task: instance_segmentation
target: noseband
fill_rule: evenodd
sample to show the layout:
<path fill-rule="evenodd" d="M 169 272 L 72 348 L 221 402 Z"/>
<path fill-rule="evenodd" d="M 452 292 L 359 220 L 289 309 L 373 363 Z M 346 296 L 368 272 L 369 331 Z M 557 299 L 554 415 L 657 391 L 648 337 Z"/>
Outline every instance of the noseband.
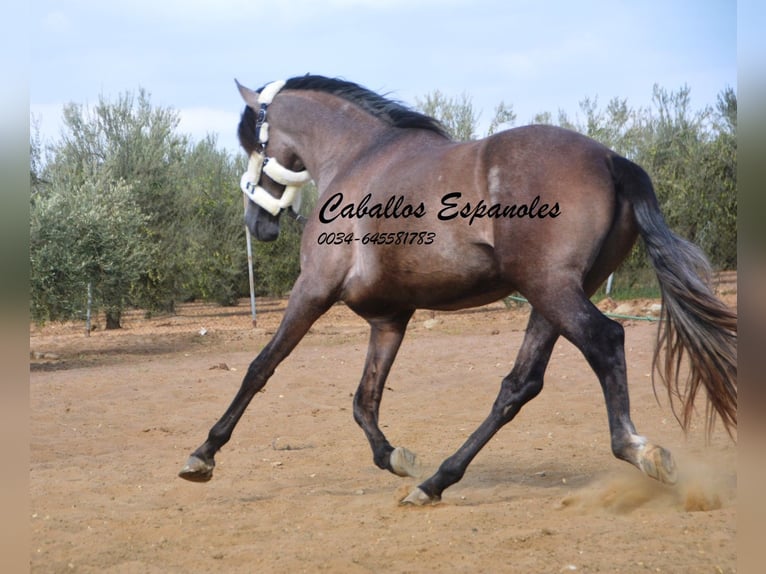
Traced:
<path fill-rule="evenodd" d="M 260 92 L 258 99 L 260 107 L 258 111 L 255 130 L 257 138 L 261 146 L 260 150 L 252 152 L 249 158 L 247 171 L 242 175 L 240 186 L 244 194 L 254 203 L 276 217 L 282 210 L 290 208 L 288 212 L 296 217 L 300 202 L 299 190 L 301 185 L 309 181 L 311 177 L 306 170 L 298 172 L 290 170 L 283 166 L 274 158 L 266 155 L 269 125 L 267 121 L 267 110 L 273 99 L 286 82 L 277 81 L 269 84 Z M 280 198 L 276 198 L 265 190 L 260 184 L 261 177 L 264 173 L 276 183 L 285 186 L 285 190 Z"/>

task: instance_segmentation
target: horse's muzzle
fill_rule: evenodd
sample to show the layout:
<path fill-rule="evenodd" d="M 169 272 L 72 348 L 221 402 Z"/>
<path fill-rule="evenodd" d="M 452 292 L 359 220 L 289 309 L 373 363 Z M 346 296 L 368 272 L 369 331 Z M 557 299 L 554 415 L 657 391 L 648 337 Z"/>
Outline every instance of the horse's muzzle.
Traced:
<path fill-rule="evenodd" d="M 276 240 L 279 234 L 280 227 L 279 220 L 279 215 L 275 216 L 249 201 L 245 214 L 245 223 L 254 238 L 260 241 L 268 242 Z"/>

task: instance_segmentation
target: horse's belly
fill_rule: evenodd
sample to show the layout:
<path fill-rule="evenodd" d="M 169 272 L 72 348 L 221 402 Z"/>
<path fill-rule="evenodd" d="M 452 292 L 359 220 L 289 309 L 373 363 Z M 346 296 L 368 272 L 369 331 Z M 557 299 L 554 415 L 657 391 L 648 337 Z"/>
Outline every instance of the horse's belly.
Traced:
<path fill-rule="evenodd" d="M 494 302 L 507 296 L 513 292 L 513 288 L 506 286 L 492 289 L 483 292 L 466 293 L 461 296 L 455 297 L 450 300 L 436 301 L 430 304 L 427 303 L 420 306 L 420 308 L 439 310 L 455 310 L 481 306 Z"/>
<path fill-rule="evenodd" d="M 392 252 L 390 258 L 381 250 L 373 260 L 363 257 L 358 258 L 345 286 L 343 299 L 351 305 L 361 307 L 370 303 L 376 308 L 384 307 L 399 308 L 403 307 L 442 310 L 451 310 L 484 305 L 502 298 L 513 291 L 513 286 L 500 279 L 493 251 L 485 245 L 465 252 L 439 255 L 432 251 L 416 257 L 416 249 L 409 249 L 405 257 L 399 252 Z"/>

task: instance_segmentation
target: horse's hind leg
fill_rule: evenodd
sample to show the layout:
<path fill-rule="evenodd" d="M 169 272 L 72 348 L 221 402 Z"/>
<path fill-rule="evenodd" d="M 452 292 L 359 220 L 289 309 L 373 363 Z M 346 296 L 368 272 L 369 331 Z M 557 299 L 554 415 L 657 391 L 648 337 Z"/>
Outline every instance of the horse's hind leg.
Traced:
<path fill-rule="evenodd" d="M 283 319 L 275 335 L 251 363 L 236 396 L 224 414 L 210 430 L 206 441 L 193 452 L 179 474 L 180 477 L 195 482 L 205 482 L 211 479 L 215 464 L 214 455 L 229 440 L 234 429 L 255 394 L 262 389 L 280 362 L 289 354 L 308 331 L 311 325 L 329 308 L 331 301 L 321 298 L 312 298 L 305 295 L 296 283 Z"/>
<path fill-rule="evenodd" d="M 413 453 L 401 447 L 393 448 L 380 429 L 378 423 L 379 409 L 385 382 L 404 336 L 408 321 L 412 315 L 412 311 L 405 311 L 393 318 L 383 320 L 377 319 L 368 319 L 371 329 L 367 355 L 362 377 L 354 399 L 354 418 L 365 433 L 372 449 L 374 462 L 379 468 L 386 469 L 400 476 L 416 476 L 418 472 L 418 461 Z"/>
<path fill-rule="evenodd" d="M 649 476 L 670 485 L 676 481 L 676 470 L 672 455 L 662 447 L 651 443 L 638 434 L 630 418 L 624 349 L 624 330 L 619 324 L 607 318 L 593 305 L 579 288 L 557 290 L 553 297 L 534 297 L 533 304 L 535 306 L 519 356 L 512 372 L 503 382 L 501 390 L 490 415 L 455 454 L 444 461 L 437 472 L 406 497 L 401 503 L 421 505 L 439 500 L 444 489 L 459 481 L 471 460 L 502 426 L 511 420 L 524 404 L 542 390 L 544 372 L 558 333 L 562 334 L 580 349 L 599 378 L 606 402 L 612 449 L 615 456 L 633 464 Z"/>
<path fill-rule="evenodd" d="M 443 462 L 435 474 L 422 483 L 403 500 L 403 504 L 423 505 L 440 500 L 443 491 L 460 480 L 473 459 L 483 447 L 506 423 L 510 422 L 527 402 L 536 396 L 542 390 L 544 374 L 554 345 L 558 337 L 557 330 L 544 318 L 533 309 L 524 339 L 511 373 L 503 379 L 499 393 L 490 414 L 460 448 L 457 452 Z"/>
<path fill-rule="evenodd" d="M 677 476 L 674 460 L 670 452 L 658 445 L 652 444 L 644 437 L 638 434 L 631 419 L 624 348 L 624 329 L 620 324 L 604 316 L 579 289 L 558 291 L 558 299 L 549 310 L 548 317 L 554 317 L 560 324 L 562 334 L 579 348 L 598 377 L 605 399 L 613 454 L 618 458 L 629 462 L 651 477 L 663 483 L 672 484 L 676 482 Z"/>

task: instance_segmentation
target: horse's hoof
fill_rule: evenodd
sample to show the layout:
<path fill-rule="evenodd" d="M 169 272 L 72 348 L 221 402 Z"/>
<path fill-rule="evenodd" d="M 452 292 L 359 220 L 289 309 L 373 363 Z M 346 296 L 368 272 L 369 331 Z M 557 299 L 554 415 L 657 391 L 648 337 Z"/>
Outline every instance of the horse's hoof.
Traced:
<path fill-rule="evenodd" d="M 677 469 L 672 454 L 667 450 L 661 446 L 648 444 L 642 448 L 639 454 L 639 467 L 646 475 L 665 484 L 674 485 L 677 481 Z"/>
<path fill-rule="evenodd" d="M 416 455 L 407 449 L 402 447 L 397 447 L 390 453 L 390 465 L 393 473 L 402 477 L 411 477 L 416 478 L 420 475 L 421 469 L 420 463 Z"/>
<path fill-rule="evenodd" d="M 438 496 L 431 497 L 418 487 L 417 487 L 406 497 L 399 502 L 400 506 L 423 506 L 437 503 L 442 499 Z"/>
<path fill-rule="evenodd" d="M 192 455 L 189 458 L 186 464 L 179 473 L 179 477 L 194 482 L 207 482 L 212 478 L 213 470 L 215 465 L 206 462 L 196 456 Z"/>

